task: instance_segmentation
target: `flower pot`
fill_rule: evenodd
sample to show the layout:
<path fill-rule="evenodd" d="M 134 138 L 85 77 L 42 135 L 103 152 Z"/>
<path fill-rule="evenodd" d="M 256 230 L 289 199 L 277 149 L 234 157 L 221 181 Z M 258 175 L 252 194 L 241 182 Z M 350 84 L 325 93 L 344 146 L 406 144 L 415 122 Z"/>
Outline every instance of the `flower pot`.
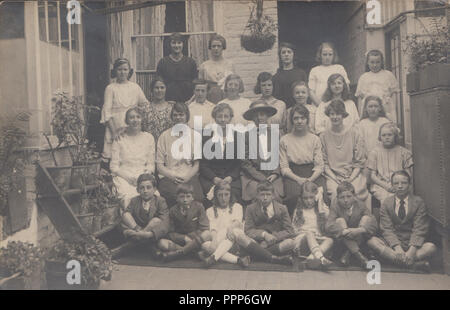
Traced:
<path fill-rule="evenodd" d="M 94 289 L 98 289 L 100 283 L 93 285 L 89 287 L 83 284 L 84 283 L 78 284 L 69 284 L 67 280 L 67 275 L 70 270 L 66 268 L 66 262 L 47 260 L 45 263 L 45 267 L 47 286 L 48 290 L 73 290 Z"/>
<path fill-rule="evenodd" d="M 47 170 L 57 186 L 62 191 L 70 189 L 71 185 L 72 166 L 62 166 L 60 167 L 48 167 Z"/>
<path fill-rule="evenodd" d="M 271 33 L 253 33 L 249 34 L 245 34 L 241 35 L 241 47 L 250 52 L 257 53 L 261 53 L 271 49 L 276 41 L 276 36 Z"/>
<path fill-rule="evenodd" d="M 93 223 L 94 217 L 94 213 L 90 213 L 86 214 L 83 214 L 77 215 L 79 221 L 82 227 L 86 233 L 92 233 Z"/>
<path fill-rule="evenodd" d="M 448 87 L 450 84 L 450 64 L 442 63 L 435 63 L 425 67 L 425 68 L 418 72 L 419 76 L 420 84 L 420 90 L 424 90 L 436 87 Z"/>
<path fill-rule="evenodd" d="M 105 227 L 112 225 L 116 223 L 119 216 L 119 208 L 117 205 L 112 207 L 104 209 L 102 217 L 102 228 Z"/>
<path fill-rule="evenodd" d="M 7 280 L 1 287 L 0 289 L 7 290 L 37 290 L 41 288 L 40 281 L 40 275 L 41 275 L 40 271 L 35 271 L 28 277 L 21 275 L 17 276 Z M 0 268 L 0 280 L 13 276 L 13 274 L 4 268 Z"/>

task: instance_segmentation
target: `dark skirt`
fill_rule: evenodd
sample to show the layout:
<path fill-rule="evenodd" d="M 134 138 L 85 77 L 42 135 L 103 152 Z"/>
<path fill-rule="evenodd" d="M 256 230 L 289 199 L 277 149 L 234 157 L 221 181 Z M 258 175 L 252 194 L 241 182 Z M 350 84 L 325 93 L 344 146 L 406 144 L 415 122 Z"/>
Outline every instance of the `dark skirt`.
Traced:
<path fill-rule="evenodd" d="M 285 192 L 285 197 L 284 202 L 289 210 L 289 214 L 292 215 L 297 203 L 298 197 L 302 195 L 302 189 L 298 183 L 289 178 L 283 177 L 284 188 Z M 312 176 L 313 172 L 314 164 L 304 164 L 300 165 L 293 163 L 289 163 L 289 166 L 293 173 L 303 178 L 308 178 Z M 326 185 L 326 180 L 321 174 L 314 182 L 318 187 L 323 187 L 324 198 L 324 202 L 329 206 L 329 199 L 327 194 Z"/>
<path fill-rule="evenodd" d="M 160 179 L 158 186 L 158 190 L 161 196 L 166 200 L 168 207 L 170 207 L 176 204 L 177 189 L 178 184 L 166 177 Z M 202 202 L 203 198 L 203 192 L 197 175 L 193 176 L 187 183 L 193 185 L 194 189 L 194 200 L 199 201 L 197 202 Z"/>

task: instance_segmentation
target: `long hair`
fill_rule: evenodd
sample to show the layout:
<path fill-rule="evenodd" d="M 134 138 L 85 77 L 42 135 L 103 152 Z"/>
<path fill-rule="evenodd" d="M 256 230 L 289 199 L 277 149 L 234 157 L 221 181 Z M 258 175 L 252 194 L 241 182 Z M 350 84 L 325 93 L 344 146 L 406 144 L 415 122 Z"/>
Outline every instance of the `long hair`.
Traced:
<path fill-rule="evenodd" d="M 327 81 L 327 88 L 325 92 L 322 97 L 322 101 L 324 102 L 328 102 L 329 101 L 333 98 L 333 94 L 331 90 L 331 83 L 332 83 L 340 77 L 343 81 L 344 86 L 341 95 L 342 100 L 346 101 L 346 100 L 350 99 L 350 95 L 349 88 L 346 82 L 344 77 L 340 74 L 339 73 L 335 73 L 330 76 Z"/>
<path fill-rule="evenodd" d="M 303 225 L 305 221 L 303 214 L 303 209 L 305 208 L 305 204 L 303 198 L 303 194 L 306 192 L 316 194 L 318 193 L 318 186 L 314 183 L 310 181 L 306 181 L 303 185 L 301 189 L 301 194 L 298 198 L 295 211 L 295 215 L 293 218 L 293 222 L 297 227 Z M 314 210 L 317 217 L 317 223 L 321 232 L 325 231 L 324 230 L 326 218 L 325 219 L 324 214 L 320 213 L 319 210 L 318 202 L 316 201 L 314 206 Z"/>
<path fill-rule="evenodd" d="M 367 96 L 364 100 L 363 112 L 362 113 L 361 120 L 369 117 L 367 109 L 368 102 L 370 101 L 374 101 L 378 102 L 379 106 L 379 111 L 378 116 L 381 117 L 386 117 L 386 114 L 384 108 L 382 104 L 382 100 L 380 97 L 370 95 L 372 96 Z"/>
<path fill-rule="evenodd" d="M 226 95 L 228 88 L 227 90 L 227 85 L 230 80 L 238 80 L 239 84 L 239 93 L 243 93 L 245 89 L 244 88 L 244 84 L 241 77 L 239 75 L 235 74 L 231 74 L 227 76 L 224 83 L 224 91 Z"/>
<path fill-rule="evenodd" d="M 217 196 L 219 190 L 226 190 L 230 192 L 230 200 L 228 208 L 229 208 L 229 213 L 232 214 L 233 208 L 233 206 L 236 201 L 236 200 L 231 190 L 231 186 L 230 184 L 225 182 L 221 182 L 221 183 L 215 186 L 214 189 L 213 203 L 213 207 L 215 218 L 219 217 L 218 216 L 217 205 L 218 205 Z"/>
<path fill-rule="evenodd" d="M 321 55 L 322 51 L 325 46 L 329 46 L 333 51 L 333 59 L 332 64 L 335 64 L 339 62 L 339 59 L 337 51 L 334 44 L 330 42 L 324 42 L 319 45 L 319 46 L 316 53 L 316 61 L 320 64 L 322 64 L 322 60 Z"/>
<path fill-rule="evenodd" d="M 261 83 L 270 80 L 272 81 L 273 77 L 271 73 L 267 72 L 262 72 L 258 75 L 256 84 L 254 88 L 254 93 L 257 94 L 261 94 L 262 92 L 261 87 Z"/>
<path fill-rule="evenodd" d="M 133 74 L 134 70 L 131 67 L 130 61 L 128 59 L 124 58 L 117 58 L 114 63 L 110 73 L 111 78 L 116 78 L 117 76 L 117 68 L 124 64 L 127 64 L 129 68 L 129 73 L 127 79 L 129 80 Z"/>

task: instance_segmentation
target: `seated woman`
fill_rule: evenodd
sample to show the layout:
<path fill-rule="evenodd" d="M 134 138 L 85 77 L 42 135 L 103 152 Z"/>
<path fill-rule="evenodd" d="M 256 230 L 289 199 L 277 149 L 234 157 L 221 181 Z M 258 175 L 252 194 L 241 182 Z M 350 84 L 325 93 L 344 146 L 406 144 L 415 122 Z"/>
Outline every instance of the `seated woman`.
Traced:
<path fill-rule="evenodd" d="M 255 199 L 257 195 L 257 186 L 259 182 L 268 181 L 272 183 L 274 187 L 274 191 L 275 199 L 281 202 L 284 194 L 283 183 L 281 178 L 279 166 L 274 169 L 262 169 L 262 164 L 271 162 L 271 154 L 270 154 L 272 139 L 271 135 L 274 134 L 268 122 L 269 118 L 277 113 L 277 110 L 260 99 L 251 104 L 250 109 L 244 113 L 244 118 L 253 121 L 257 127 L 253 130 L 259 130 L 259 125 L 267 125 L 267 135 L 256 136 L 259 137 L 256 145 L 256 159 L 249 159 L 249 150 L 250 146 L 248 133 L 245 135 L 247 136 L 246 140 L 247 144 L 246 149 L 246 159 L 242 161 L 242 174 L 241 178 L 242 186 L 242 199 L 245 201 L 251 201 Z M 265 152 L 267 156 L 261 157 L 261 149 Z"/>
<path fill-rule="evenodd" d="M 394 195 L 394 190 L 390 182 L 393 173 L 400 170 L 406 170 L 412 177 L 413 169 L 413 159 L 411 151 L 399 145 L 399 129 L 391 122 L 389 123 L 384 123 L 379 130 L 379 139 L 381 142 L 382 146 L 375 147 L 369 154 L 367 162 L 367 167 L 371 174 L 372 184 L 370 188 L 371 193 L 382 203 L 387 197 Z"/>
<path fill-rule="evenodd" d="M 331 123 L 331 128 L 322 133 L 320 137 L 323 147 L 323 157 L 325 165 L 325 175 L 327 179 L 327 185 L 328 193 L 331 195 L 332 199 L 336 197 L 336 189 L 338 185 L 345 181 L 351 183 L 355 188 L 357 198 L 366 203 L 370 213 L 370 202 L 366 178 L 362 172 L 365 165 L 366 157 L 366 151 L 364 142 L 357 128 L 352 127 L 347 130 L 344 127 L 344 120 L 348 115 L 343 100 L 337 99 L 330 102 L 325 111 Z"/>
<path fill-rule="evenodd" d="M 203 206 L 200 202 L 194 201 L 194 187 L 190 184 L 179 184 L 176 189 L 176 205 L 170 208 L 169 213 L 169 231 L 167 239 L 160 239 L 158 245 L 162 252 L 158 251 L 156 255 L 165 261 L 173 260 L 187 255 L 201 249 L 207 241 L 211 241 L 211 235 L 209 229 L 209 222 Z"/>
<path fill-rule="evenodd" d="M 176 202 L 176 189 L 179 184 L 190 183 L 194 188 L 194 199 L 198 201 L 203 201 L 203 192 L 198 179 L 199 161 L 194 159 L 194 149 L 193 145 L 194 131 L 187 126 L 188 121 L 190 116 L 189 109 L 186 104 L 178 102 L 172 108 L 171 116 L 174 126 L 162 133 L 158 140 L 157 146 L 156 163 L 160 180 L 158 186 L 159 192 L 166 200 L 169 207 L 173 206 Z M 185 153 L 191 154 L 187 157 L 179 159 L 174 157 L 172 150 L 172 146 L 175 142 L 179 143 L 178 139 L 186 132 L 189 132 L 191 139 L 191 143 L 188 150 L 184 150 L 182 144 L 180 150 Z M 178 128 L 177 124 L 181 124 L 185 131 L 178 132 Z"/>
<path fill-rule="evenodd" d="M 332 248 L 333 243 L 333 239 L 325 236 L 325 225 L 329 212 L 328 208 L 323 201 L 322 188 L 317 186 L 315 183 L 307 181 L 302 185 L 302 195 L 299 197 L 297 205 L 292 218 L 292 225 L 296 234 L 294 251 L 300 258 L 305 252 L 310 254 L 306 259 L 306 263 L 309 268 L 314 269 L 321 266 L 326 268 L 333 263 L 323 255 Z"/>
<path fill-rule="evenodd" d="M 139 194 L 136 190 L 138 177 L 143 173 L 155 173 L 155 142 L 153 136 L 149 133 L 142 131 L 142 117 L 138 109 L 135 107 L 127 110 L 125 117 L 125 122 L 128 126 L 122 136 L 117 140 L 113 142 L 112 148 L 110 169 L 113 176 L 113 180 L 118 192 L 119 198 L 122 199 L 123 207 L 127 207 L 131 199 Z"/>
<path fill-rule="evenodd" d="M 355 257 L 362 268 L 367 268 L 368 259 L 360 252 L 360 246 L 373 236 L 377 230 L 377 223 L 375 218 L 370 214 L 368 210 L 362 202 L 356 198 L 354 185 L 346 181 L 342 181 L 337 188 L 337 198 L 332 201 L 330 212 L 325 228 L 328 233 L 338 242 L 338 246 L 343 244 L 346 249 L 340 260 L 341 265 L 347 266 L 351 255 Z"/>
<path fill-rule="evenodd" d="M 222 130 L 218 130 L 218 134 L 222 133 L 222 137 L 215 137 L 214 130 L 207 136 L 204 131 L 203 144 L 205 149 L 210 149 L 214 157 L 210 159 L 204 155 L 202 160 L 200 160 L 200 180 L 204 193 L 209 193 L 214 185 L 218 185 L 222 182 L 230 183 L 233 194 L 237 201 L 241 202 L 241 182 L 240 178 L 241 162 L 237 157 L 238 150 L 237 143 L 238 141 L 236 132 L 233 133 L 233 141 L 227 141 L 227 132 L 226 128 L 233 118 L 233 110 L 227 103 L 220 103 L 213 108 L 212 115 L 216 123 Z M 232 159 L 226 159 L 227 155 L 227 149 L 231 147 L 234 151 Z M 215 149 L 219 146 L 220 150 Z"/>
<path fill-rule="evenodd" d="M 203 247 L 205 251 L 210 255 L 208 257 L 203 251 L 199 252 L 199 256 L 204 262 L 207 268 L 219 260 L 234 264 L 238 264 L 243 267 L 247 267 L 250 262 L 250 257 L 247 256 L 242 258 L 229 252 L 233 248 L 234 242 L 229 239 L 228 236 L 234 228 L 243 229 L 243 210 L 242 206 L 234 200 L 229 183 L 223 182 L 215 186 L 214 191 L 214 195 L 213 206 L 206 210 L 206 214 L 209 220 L 210 226 L 210 230 L 212 238 L 212 242 L 206 242 Z"/>
<path fill-rule="evenodd" d="M 124 230 L 124 235 L 134 241 L 147 241 L 153 243 L 157 242 L 168 233 L 169 226 L 169 211 L 166 203 L 163 197 L 155 195 L 156 187 L 156 180 L 154 176 L 145 172 L 139 176 L 137 180 L 137 189 L 140 194 L 132 199 L 122 216 L 122 226 Z"/>
<path fill-rule="evenodd" d="M 325 180 L 322 175 L 324 168 L 324 163 L 322 155 L 322 146 L 319 137 L 311 133 L 308 126 L 309 122 L 309 110 L 303 105 L 296 105 L 292 107 L 289 115 L 290 121 L 293 125 L 293 131 L 280 138 L 280 166 L 284 184 L 285 196 L 285 202 L 291 215 L 296 207 L 297 199 L 301 194 L 303 184 L 307 181 L 313 182 L 323 189 L 326 194 L 325 184 Z M 324 201 L 328 203 L 328 198 L 324 196 Z"/>

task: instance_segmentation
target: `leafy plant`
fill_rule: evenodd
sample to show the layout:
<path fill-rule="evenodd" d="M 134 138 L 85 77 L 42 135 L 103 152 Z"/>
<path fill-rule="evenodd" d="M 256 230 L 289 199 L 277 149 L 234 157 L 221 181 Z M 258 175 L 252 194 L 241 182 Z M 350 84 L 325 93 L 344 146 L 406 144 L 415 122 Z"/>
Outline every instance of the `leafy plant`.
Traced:
<path fill-rule="evenodd" d="M 93 192 L 93 197 L 90 197 L 90 207 L 91 211 L 99 215 L 103 210 L 119 203 L 120 199 L 118 198 L 118 194 L 117 189 L 112 180 L 112 175 L 107 171 L 102 169 L 99 176 L 97 178 L 97 183 L 99 186 Z"/>
<path fill-rule="evenodd" d="M 406 46 L 406 51 L 410 54 L 412 63 L 410 70 L 411 72 L 418 71 L 431 64 L 438 63 L 446 63 L 448 50 L 449 48 L 450 36 L 446 26 L 443 26 L 437 18 L 431 19 L 432 31 L 430 31 L 423 26 L 426 32 L 426 35 L 418 35 L 414 34 L 407 37 Z"/>
<path fill-rule="evenodd" d="M 19 126 L 20 122 L 26 123 L 29 120 L 30 114 L 22 111 L 13 117 L 0 117 L 0 198 L 0 215 L 5 214 L 8 203 L 8 192 L 21 190 L 18 185 L 18 181 L 23 175 L 23 171 L 25 164 L 25 157 L 18 152 L 25 142 L 27 135 L 27 133 Z"/>
<path fill-rule="evenodd" d="M 256 4 L 252 7 L 249 19 L 247 24 L 244 30 L 244 34 L 241 35 L 241 46 L 245 49 L 251 52 L 258 53 L 263 52 L 272 48 L 275 42 L 276 38 L 275 32 L 277 31 L 278 27 L 275 21 L 269 16 L 263 14 L 263 0 L 255 0 Z"/>
<path fill-rule="evenodd" d="M 99 107 L 83 104 L 81 96 L 74 96 L 70 98 L 65 92 L 57 92 L 52 100 L 53 102 L 53 109 L 51 125 L 53 126 L 53 130 L 58 139 L 58 147 L 62 145 L 73 146 L 69 148 L 69 152 L 73 165 L 79 165 L 94 159 L 99 159 L 99 154 L 95 150 L 95 144 L 88 144 L 87 136 L 88 126 L 94 110 L 99 110 Z M 53 149 L 48 138 L 47 140 L 51 148 Z"/>
<path fill-rule="evenodd" d="M 80 263 L 81 271 L 81 285 L 85 287 L 92 288 L 98 287 L 101 279 L 108 281 L 111 279 L 113 267 L 111 253 L 104 243 L 94 237 L 87 235 L 83 240 L 70 241 L 60 240 L 50 251 L 46 260 L 66 263 L 70 260 L 76 260 Z"/>
<path fill-rule="evenodd" d="M 42 267 L 43 255 L 42 251 L 37 247 L 32 244 L 27 242 L 13 241 L 8 241 L 7 247 L 0 249 L 0 266 L 8 271 L 11 275 L 17 273 L 19 273 L 25 277 L 30 277 L 34 272 L 38 271 Z"/>

